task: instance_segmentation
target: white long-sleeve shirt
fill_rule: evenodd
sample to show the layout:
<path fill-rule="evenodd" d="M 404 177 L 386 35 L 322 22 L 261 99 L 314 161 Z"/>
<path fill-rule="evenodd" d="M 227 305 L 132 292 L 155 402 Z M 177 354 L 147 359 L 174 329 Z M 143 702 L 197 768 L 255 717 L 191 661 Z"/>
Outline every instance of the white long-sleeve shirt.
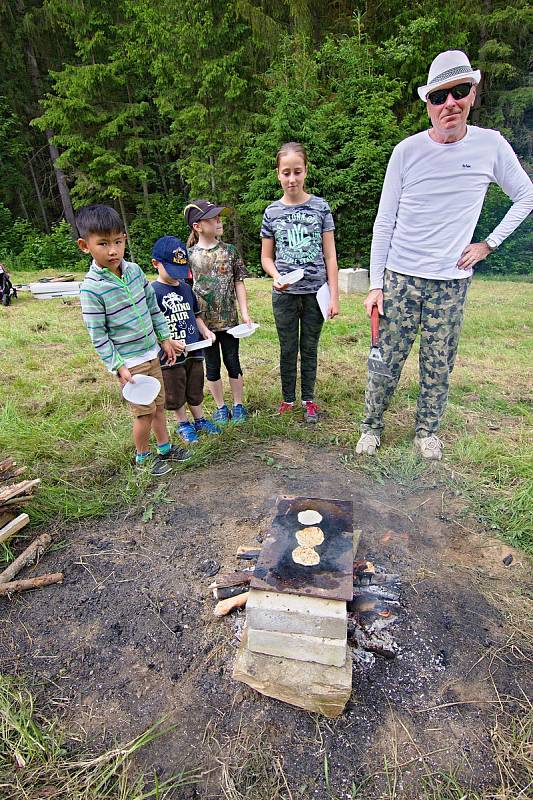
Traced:
<path fill-rule="evenodd" d="M 378 211 L 373 230 L 370 270 L 370 289 L 382 288 L 385 268 L 399 273 L 431 279 L 449 280 L 467 278 L 473 270 L 459 270 L 456 265 L 465 247 L 470 243 L 479 218 L 488 186 L 492 182 L 497 183 L 514 203 L 489 237 L 498 245 L 514 231 L 533 209 L 533 185 L 510 145 L 498 131 L 468 125 L 466 135 L 459 142 L 444 144 L 435 143 L 427 131 L 408 137 L 394 148 L 386 172 Z"/>

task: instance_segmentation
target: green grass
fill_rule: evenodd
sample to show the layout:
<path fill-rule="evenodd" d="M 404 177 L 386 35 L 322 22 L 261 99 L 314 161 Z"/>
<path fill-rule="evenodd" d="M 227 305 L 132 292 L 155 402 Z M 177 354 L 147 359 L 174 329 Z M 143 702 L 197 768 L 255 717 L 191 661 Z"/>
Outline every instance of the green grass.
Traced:
<path fill-rule="evenodd" d="M 29 473 L 42 479 L 37 501 L 29 507 L 33 523 L 87 518 L 136 501 L 147 489 L 147 480 L 132 471 L 131 419 L 120 401 L 116 379 L 105 372 L 91 346 L 78 307 L 56 300 L 39 302 L 23 292 L 10 308 L 0 310 L 0 350 L 4 356 L 0 381 L 0 453 L 11 454 L 29 467 Z M 503 538 L 527 551 L 533 551 L 530 510 L 533 498 L 532 474 L 530 381 L 532 284 L 484 280 L 473 282 L 447 411 L 441 433 L 446 445 L 446 461 L 437 468 L 444 481 L 453 470 L 456 489 L 459 485 L 477 516 Z M 205 464 L 229 458 L 255 444 L 278 436 L 339 447 L 339 454 L 351 467 L 365 470 L 375 478 L 391 478 L 407 483 L 434 468 L 414 459 L 411 448 L 417 392 L 417 346 L 410 357 L 386 419 L 387 425 L 379 458 L 361 463 L 353 454 L 362 412 L 368 350 L 368 325 L 359 295 L 342 298 L 342 313 L 336 321 L 326 324 L 321 338 L 317 399 L 328 414 L 315 430 L 292 420 L 271 415 L 280 400 L 277 339 L 272 318 L 269 281 L 253 279 L 248 284 L 252 317 L 262 325 L 255 335 L 241 344 L 247 403 L 256 414 L 246 427 L 227 429 L 222 436 L 204 442 L 195 451 L 194 464 Z M 44 274 L 13 274 L 15 282 L 26 282 Z M 209 398 L 205 407 L 213 409 Z"/>
<path fill-rule="evenodd" d="M 3 800 L 34 800 L 48 798 L 59 800 L 161 800 L 172 797 L 178 788 L 194 783 L 199 779 L 197 774 L 182 772 L 160 783 L 156 775 L 148 777 L 134 773 L 134 756 L 144 747 L 172 730 L 158 723 L 131 741 L 95 756 L 83 752 L 79 742 L 67 741 L 58 721 L 48 719 L 36 711 L 32 694 L 23 684 L 0 674 L 0 795 Z"/>

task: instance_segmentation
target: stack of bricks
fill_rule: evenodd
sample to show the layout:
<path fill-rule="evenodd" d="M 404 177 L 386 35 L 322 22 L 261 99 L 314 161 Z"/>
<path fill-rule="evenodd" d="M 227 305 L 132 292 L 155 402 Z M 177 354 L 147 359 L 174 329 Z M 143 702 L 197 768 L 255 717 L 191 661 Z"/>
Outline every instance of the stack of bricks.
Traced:
<path fill-rule="evenodd" d="M 247 603 L 247 615 L 248 647 L 252 652 L 338 667 L 342 667 L 346 661 L 347 641 L 347 603 L 343 601 L 251 589 Z"/>

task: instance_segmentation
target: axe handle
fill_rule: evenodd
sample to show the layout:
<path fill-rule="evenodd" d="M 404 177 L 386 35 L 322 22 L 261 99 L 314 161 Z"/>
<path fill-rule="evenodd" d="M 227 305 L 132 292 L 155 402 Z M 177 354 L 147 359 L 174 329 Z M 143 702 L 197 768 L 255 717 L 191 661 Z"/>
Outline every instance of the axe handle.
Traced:
<path fill-rule="evenodd" d="M 377 305 L 373 305 L 371 312 L 371 347 L 378 347 L 379 341 L 379 311 Z"/>

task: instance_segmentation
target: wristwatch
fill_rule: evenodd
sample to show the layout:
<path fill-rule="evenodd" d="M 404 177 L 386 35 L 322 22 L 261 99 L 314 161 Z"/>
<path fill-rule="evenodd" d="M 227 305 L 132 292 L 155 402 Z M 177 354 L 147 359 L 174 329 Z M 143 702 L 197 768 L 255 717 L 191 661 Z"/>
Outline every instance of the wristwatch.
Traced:
<path fill-rule="evenodd" d="M 489 236 L 484 240 L 488 247 L 492 254 L 498 247 L 499 245 Z"/>

